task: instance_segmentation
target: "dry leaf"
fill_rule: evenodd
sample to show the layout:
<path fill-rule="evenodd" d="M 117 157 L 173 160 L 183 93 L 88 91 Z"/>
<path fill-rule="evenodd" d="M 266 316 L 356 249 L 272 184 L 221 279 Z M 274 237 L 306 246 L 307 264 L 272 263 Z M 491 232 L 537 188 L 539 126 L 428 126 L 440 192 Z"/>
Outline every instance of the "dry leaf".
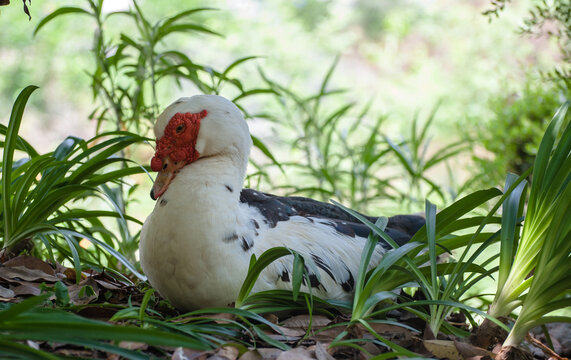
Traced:
<path fill-rule="evenodd" d="M 76 272 L 74 269 L 70 268 L 65 268 L 63 272 L 64 275 L 67 280 L 72 281 L 74 282 L 76 278 Z"/>
<path fill-rule="evenodd" d="M 278 334 L 283 335 L 290 337 L 301 337 L 305 335 L 307 331 L 297 328 L 293 328 L 282 326 L 276 325 L 271 328 L 278 333 Z M 280 330 L 276 331 L 275 329 Z"/>
<path fill-rule="evenodd" d="M 274 324 L 277 324 L 279 321 L 279 319 L 277 315 L 270 313 L 266 314 L 264 314 L 263 317 L 268 321 Z"/>
<path fill-rule="evenodd" d="M 148 345 L 144 343 L 128 341 L 120 341 L 118 345 L 119 347 L 130 350 L 146 350 L 148 347 Z"/>
<path fill-rule="evenodd" d="M 283 326 L 291 328 L 301 328 L 307 330 L 310 323 L 310 319 L 309 315 L 298 315 L 287 319 L 282 323 L 282 327 Z M 312 328 L 320 328 L 328 325 L 332 322 L 327 317 L 320 315 L 315 315 L 312 319 Z"/>
<path fill-rule="evenodd" d="M 75 284 L 68 287 L 70 302 L 75 305 L 84 305 L 89 303 L 95 300 L 99 297 L 99 288 L 96 282 L 92 278 L 88 278 L 84 280 L 82 280 L 79 284 Z M 92 289 L 90 291 L 89 287 Z"/>
<path fill-rule="evenodd" d="M 361 345 L 363 349 L 372 355 L 375 356 L 387 351 L 391 349 L 383 345 L 377 345 L 370 341 L 366 341 Z"/>
<path fill-rule="evenodd" d="M 281 353 L 283 353 L 283 351 L 275 348 L 258 348 L 257 351 L 260 356 L 261 354 L 262 359 L 267 360 L 274 360 L 278 358 Z"/>
<path fill-rule="evenodd" d="M 257 350 L 250 350 L 246 352 L 241 356 L 240 356 L 239 360 L 263 360 L 263 357 L 261 356 Z"/>
<path fill-rule="evenodd" d="M 313 357 L 311 352 L 306 349 L 302 347 L 299 347 L 283 352 L 277 357 L 277 360 L 315 360 L 315 357 Z"/>
<path fill-rule="evenodd" d="M 315 346 L 315 356 L 317 360 L 335 360 L 327 351 L 326 347 L 321 343 L 317 342 Z"/>
<path fill-rule="evenodd" d="M 226 346 L 219 349 L 216 354 L 227 359 L 231 360 L 235 360 L 237 359 L 239 355 L 239 351 L 237 348 L 230 346 Z"/>
<path fill-rule="evenodd" d="M 99 286 L 100 285 L 103 288 L 109 290 L 121 290 L 122 288 L 107 281 L 95 279 L 95 280 Z"/>
<path fill-rule="evenodd" d="M 41 294 L 41 290 L 39 289 L 39 285 L 36 283 L 21 281 L 18 285 L 12 288 L 13 291 L 16 296 L 27 295 L 31 295 L 36 296 Z"/>
<path fill-rule="evenodd" d="M 194 350 L 180 347 L 176 348 L 171 358 L 171 360 L 206 360 L 208 355 L 210 352 Z"/>
<path fill-rule="evenodd" d="M 427 350 L 431 352 L 435 356 L 438 358 L 447 358 L 450 360 L 465 360 L 460 354 L 453 341 L 443 340 L 424 340 L 423 343 Z"/>
<path fill-rule="evenodd" d="M 3 263 L 4 266 L 11 267 L 15 267 L 19 266 L 28 268 L 29 269 L 35 269 L 40 270 L 50 275 L 56 276 L 55 270 L 52 267 L 52 266 L 45 262 L 35 257 L 28 255 L 22 255 L 15 258 L 9 260 Z"/>
<path fill-rule="evenodd" d="M 297 342 L 302 337 L 298 336 L 287 336 L 279 334 L 269 333 L 266 331 L 264 331 L 268 337 L 269 337 L 274 340 L 282 342 L 289 343 Z"/>
<path fill-rule="evenodd" d="M 455 345 L 459 352 L 463 358 L 469 358 L 479 356 L 489 356 L 493 358 L 495 355 L 491 352 L 485 349 L 466 343 L 454 340 Z"/>
<path fill-rule="evenodd" d="M 15 295 L 14 291 L 4 287 L 0 285 L 0 297 L 5 298 L 13 298 Z"/>
<path fill-rule="evenodd" d="M 41 270 L 35 269 L 29 269 L 25 267 L 21 266 L 15 266 L 11 267 L 0 267 L 0 278 L 4 279 L 8 281 L 35 281 L 56 282 L 60 280 L 60 279 L 53 275 L 48 274 Z"/>
<path fill-rule="evenodd" d="M 331 343 L 339 334 L 345 330 L 345 326 L 338 326 L 317 332 L 312 338 L 316 339 L 318 341 L 325 343 Z"/>
<path fill-rule="evenodd" d="M 374 329 L 376 333 L 391 341 L 396 343 L 401 346 L 407 348 L 414 343 L 413 337 L 415 332 L 401 326 L 391 324 L 370 322 L 369 325 Z M 368 339 L 372 339 L 374 338 L 365 327 L 360 324 L 356 327 L 360 330 L 360 335 L 356 337 L 363 337 Z"/>
<path fill-rule="evenodd" d="M 64 356 L 68 358 L 95 358 L 94 350 L 87 350 L 71 348 L 59 348 L 52 353 L 55 355 L 60 355 Z"/>

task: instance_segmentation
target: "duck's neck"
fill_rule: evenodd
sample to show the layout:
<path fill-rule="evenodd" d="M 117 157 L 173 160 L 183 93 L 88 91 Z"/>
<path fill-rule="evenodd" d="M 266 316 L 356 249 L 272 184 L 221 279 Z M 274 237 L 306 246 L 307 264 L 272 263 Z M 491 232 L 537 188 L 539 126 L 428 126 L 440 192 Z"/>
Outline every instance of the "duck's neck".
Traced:
<path fill-rule="evenodd" d="M 177 176 L 171 185 L 175 190 L 174 192 L 183 196 L 185 194 L 197 196 L 219 195 L 225 198 L 229 197 L 237 201 L 244 182 L 247 164 L 248 159 L 237 155 L 216 155 L 201 158 L 195 162 L 184 167 Z"/>

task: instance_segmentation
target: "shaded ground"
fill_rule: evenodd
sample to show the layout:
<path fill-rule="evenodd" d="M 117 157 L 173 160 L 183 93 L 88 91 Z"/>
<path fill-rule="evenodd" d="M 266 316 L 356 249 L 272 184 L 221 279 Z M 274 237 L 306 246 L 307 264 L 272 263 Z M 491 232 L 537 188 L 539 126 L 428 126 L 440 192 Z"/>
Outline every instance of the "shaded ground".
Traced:
<path fill-rule="evenodd" d="M 0 309 L 5 309 L 8 303 L 18 303 L 27 298 L 45 293 L 52 294 L 45 306 L 61 308 L 85 318 L 121 325 L 132 325 L 138 322 L 119 316 L 122 311 L 144 308 L 147 315 L 152 316 L 166 325 L 183 326 L 200 320 L 204 328 L 220 327 L 218 348 L 211 350 L 194 350 L 174 346 L 152 346 L 142 343 L 130 341 L 119 342 L 119 348 L 138 351 L 144 356 L 177 359 L 210 359 L 214 360 L 235 359 L 319 359 L 365 359 L 391 351 L 380 341 L 389 341 L 407 350 L 428 358 L 454 359 L 463 360 L 494 359 L 499 347 L 491 343 L 489 350 L 472 345 L 470 341 L 475 342 L 474 337 L 462 339 L 449 335 L 439 335 L 437 339 L 427 330 L 425 321 L 407 312 L 394 310 L 389 313 L 390 321 L 370 322 L 375 335 L 360 325 L 348 329 L 344 324 L 348 319 L 345 315 L 335 311 L 310 316 L 305 313 L 287 311 L 274 314 L 263 314 L 264 318 L 270 325 L 244 323 L 235 314 L 223 313 L 203 315 L 183 316 L 158 297 L 145 297 L 145 293 L 124 275 L 107 272 L 83 272 L 77 284 L 75 270 L 59 265 L 54 266 L 30 256 L 20 256 L 3 263 L 0 267 Z M 550 340 L 540 330 L 534 331 L 528 341 L 538 344 L 534 346 L 525 345 L 535 359 L 562 359 L 570 355 L 571 329 L 568 324 L 550 324 Z M 36 339 L 20 341 L 24 345 L 62 357 L 108 359 L 120 359 L 119 354 L 64 342 L 43 341 Z M 469 326 L 464 316 L 459 313 L 449 317 L 446 321 L 459 328 L 469 331 Z M 557 354 L 545 355 L 549 350 L 544 344 L 551 342 Z M 237 331 L 224 327 L 231 324 L 239 324 Z M 330 343 L 341 340 L 338 346 L 330 347 Z M 205 331 L 205 338 L 213 334 Z M 280 344 L 282 349 L 276 348 L 276 342 Z"/>

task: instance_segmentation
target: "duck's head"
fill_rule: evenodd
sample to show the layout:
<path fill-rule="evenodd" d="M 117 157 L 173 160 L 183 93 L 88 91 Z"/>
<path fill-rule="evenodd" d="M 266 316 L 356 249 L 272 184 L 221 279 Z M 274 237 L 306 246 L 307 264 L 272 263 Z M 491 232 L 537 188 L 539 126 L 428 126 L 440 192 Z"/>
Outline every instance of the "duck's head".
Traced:
<path fill-rule="evenodd" d="M 247 124 L 238 108 L 230 101 L 220 96 L 214 95 L 197 95 L 197 96 L 181 98 L 170 105 L 161 113 L 157 119 L 154 129 L 157 140 L 156 152 L 151 161 L 151 170 L 158 172 L 158 174 L 151 191 L 151 197 L 155 200 L 162 195 L 182 168 L 200 159 L 213 156 L 228 156 L 245 164 L 252 143 Z"/>

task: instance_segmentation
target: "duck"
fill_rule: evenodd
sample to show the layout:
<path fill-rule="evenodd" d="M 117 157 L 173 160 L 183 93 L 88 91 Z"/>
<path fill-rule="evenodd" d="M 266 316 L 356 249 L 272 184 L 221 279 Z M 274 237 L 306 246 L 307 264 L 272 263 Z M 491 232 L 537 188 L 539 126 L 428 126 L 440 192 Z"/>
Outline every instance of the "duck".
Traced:
<path fill-rule="evenodd" d="M 267 250 L 276 247 L 287 247 L 303 256 L 308 282 L 304 279 L 301 290 L 325 299 L 352 300 L 362 251 L 369 234 L 369 228 L 335 205 L 299 196 L 278 196 L 243 187 L 246 175 L 252 141 L 248 125 L 242 113 L 234 103 L 219 95 L 196 95 L 181 98 L 170 105 L 158 116 L 154 129 L 157 141 L 155 153 L 151 161 L 151 170 L 157 172 L 150 195 L 156 202 L 154 208 L 143 224 L 140 236 L 140 264 L 151 286 L 179 310 L 188 311 L 208 307 L 229 306 L 235 301 L 248 271 L 251 257 L 258 257 Z M 293 255 L 279 258 L 262 271 L 251 292 L 278 289 L 292 289 Z M 388 218 L 386 233 L 400 245 L 406 243 L 424 224 L 424 218 L 417 215 L 397 215 Z M 374 267 L 391 247 L 383 241 L 378 242 L 368 268 Z M 375 222 L 377 217 L 365 216 Z"/>

